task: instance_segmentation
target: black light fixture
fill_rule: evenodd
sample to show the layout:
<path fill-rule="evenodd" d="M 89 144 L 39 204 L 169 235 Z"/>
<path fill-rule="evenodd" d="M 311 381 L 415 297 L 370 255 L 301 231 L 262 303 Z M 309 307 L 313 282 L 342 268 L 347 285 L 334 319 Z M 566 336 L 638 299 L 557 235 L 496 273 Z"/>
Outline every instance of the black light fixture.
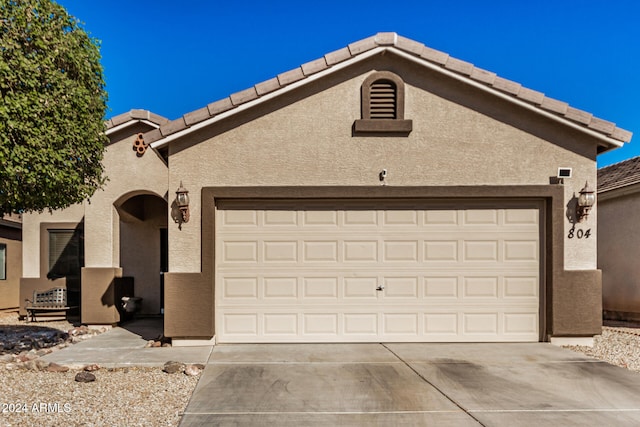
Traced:
<path fill-rule="evenodd" d="M 176 192 L 176 203 L 181 213 L 183 223 L 188 223 L 190 215 L 189 210 L 189 200 L 188 191 L 183 185 L 181 180 L 180 186 Z"/>
<path fill-rule="evenodd" d="M 596 197 L 594 190 L 590 188 L 588 182 L 585 182 L 585 186 L 580 190 L 578 199 L 576 212 L 578 221 L 581 222 L 587 218 L 589 213 L 590 209 L 594 206 Z"/>

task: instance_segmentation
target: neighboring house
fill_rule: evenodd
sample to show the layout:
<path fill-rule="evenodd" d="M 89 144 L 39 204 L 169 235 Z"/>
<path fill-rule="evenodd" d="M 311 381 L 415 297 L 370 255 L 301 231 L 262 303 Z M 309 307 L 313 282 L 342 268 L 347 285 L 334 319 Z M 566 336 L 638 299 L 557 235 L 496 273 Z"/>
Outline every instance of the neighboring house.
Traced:
<path fill-rule="evenodd" d="M 640 225 L 638 221 L 638 213 L 640 209 L 640 156 L 598 169 L 598 266 L 603 272 L 603 302 L 604 316 L 609 319 L 640 320 L 640 266 L 639 259 Z"/>
<path fill-rule="evenodd" d="M 9 309 L 14 310 L 19 306 L 19 297 L 20 279 L 22 271 L 22 216 L 13 214 L 0 217 L 0 310 L 5 310 Z"/>
<path fill-rule="evenodd" d="M 164 313 L 165 335 L 184 345 L 214 338 L 219 342 L 530 341 L 544 341 L 559 337 L 589 337 L 602 332 L 601 275 L 596 266 L 597 237 L 594 214 L 577 223 L 575 201 L 585 182 L 596 184 L 596 155 L 628 143 L 632 133 L 561 102 L 394 33 L 379 33 L 167 123 L 141 110 L 112 119 L 107 132 L 111 139 L 104 162 L 110 181 L 84 205 L 51 214 L 24 216 L 26 249 L 23 284 L 43 286 L 51 263 L 51 230 L 83 228 L 84 248 L 80 283 L 83 323 L 113 323 L 119 320 L 115 293 L 124 275 L 133 277 L 136 294 L 143 298 L 143 313 Z M 189 190 L 188 210 L 183 198 L 176 189 Z"/>

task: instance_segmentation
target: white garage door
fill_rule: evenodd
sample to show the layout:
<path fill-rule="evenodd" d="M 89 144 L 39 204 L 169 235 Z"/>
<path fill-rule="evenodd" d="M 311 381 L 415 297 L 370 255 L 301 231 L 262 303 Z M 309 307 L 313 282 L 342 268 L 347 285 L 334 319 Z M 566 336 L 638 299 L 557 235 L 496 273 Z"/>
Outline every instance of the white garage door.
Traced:
<path fill-rule="evenodd" d="M 499 208 L 475 205 L 444 205 L 410 202 L 260 202 L 218 201 L 216 218 L 216 263 L 215 302 L 216 334 L 218 342 L 378 342 L 539 341 L 540 235 L 539 227 L 540 207 L 535 205 L 501 204 Z"/>

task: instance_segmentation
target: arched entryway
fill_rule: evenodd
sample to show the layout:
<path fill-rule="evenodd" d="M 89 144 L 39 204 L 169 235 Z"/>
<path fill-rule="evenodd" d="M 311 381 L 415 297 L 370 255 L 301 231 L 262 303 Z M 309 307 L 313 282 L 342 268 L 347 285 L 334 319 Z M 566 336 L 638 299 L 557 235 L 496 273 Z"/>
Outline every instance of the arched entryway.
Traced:
<path fill-rule="evenodd" d="M 124 277 L 133 277 L 134 295 L 143 299 L 140 314 L 155 315 L 163 313 L 163 272 L 167 271 L 168 263 L 167 230 L 168 208 L 167 201 L 159 195 L 147 192 L 132 192 L 120 198 L 114 205 L 119 215 L 119 252 L 120 266 Z"/>

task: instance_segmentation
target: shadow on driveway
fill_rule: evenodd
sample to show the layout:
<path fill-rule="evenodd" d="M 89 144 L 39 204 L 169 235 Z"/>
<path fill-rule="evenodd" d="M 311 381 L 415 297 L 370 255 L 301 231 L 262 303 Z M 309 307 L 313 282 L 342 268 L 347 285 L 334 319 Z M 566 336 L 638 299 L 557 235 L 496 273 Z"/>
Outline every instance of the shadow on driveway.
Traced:
<path fill-rule="evenodd" d="M 524 426 L 567 426 L 640 425 L 640 375 L 545 343 L 521 344 L 283 344 L 219 345 L 214 348 L 208 363 L 182 419 L 181 426 L 228 425 L 276 425 L 280 426 L 351 425 Z"/>

